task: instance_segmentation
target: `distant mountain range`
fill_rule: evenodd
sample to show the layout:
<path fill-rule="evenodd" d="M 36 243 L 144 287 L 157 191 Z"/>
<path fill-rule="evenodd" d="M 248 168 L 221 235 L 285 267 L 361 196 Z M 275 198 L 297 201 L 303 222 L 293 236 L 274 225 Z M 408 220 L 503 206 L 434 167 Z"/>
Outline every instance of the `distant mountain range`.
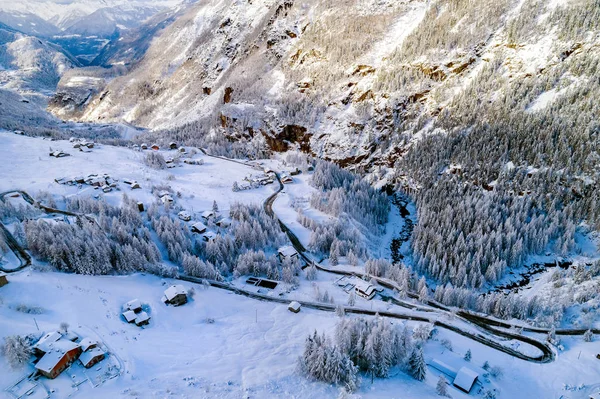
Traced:
<path fill-rule="evenodd" d="M 156 14 L 173 8 L 182 3 L 182 0 L 137 0 L 133 1 L 119 0 L 97 0 L 67 1 L 53 0 L 43 1 L 24 0 L 12 2 L 0 2 L 0 22 L 18 31 L 28 35 L 44 38 L 59 45 L 85 65 L 90 64 L 99 54 L 104 46 L 110 41 L 118 38 L 127 31 L 138 27 Z"/>

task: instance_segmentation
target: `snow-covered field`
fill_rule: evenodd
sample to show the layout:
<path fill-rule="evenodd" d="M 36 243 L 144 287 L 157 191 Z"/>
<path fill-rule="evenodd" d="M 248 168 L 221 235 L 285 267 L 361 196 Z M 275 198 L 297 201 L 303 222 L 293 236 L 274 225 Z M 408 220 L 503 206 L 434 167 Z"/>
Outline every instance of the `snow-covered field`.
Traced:
<path fill-rule="evenodd" d="M 190 212 L 200 212 L 212 208 L 212 203 L 216 200 L 222 211 L 227 211 L 231 202 L 260 203 L 276 189 L 276 185 L 262 186 L 258 189 L 236 192 L 231 190 L 234 181 L 241 182 L 244 177 L 254 172 L 251 168 L 232 162 L 204 156 L 200 152 L 192 158 L 205 161 L 203 165 L 189 165 L 185 164 L 171 169 L 159 170 L 150 168 L 142 162 L 148 151 L 136 151 L 127 148 L 97 145 L 90 153 L 79 152 L 67 141 L 49 141 L 38 138 L 23 137 L 7 132 L 0 132 L 0 157 L 1 167 L 0 192 L 12 190 L 23 190 L 34 196 L 41 189 L 59 197 L 102 195 L 111 205 L 119 205 L 123 193 L 148 205 L 158 199 L 150 191 L 153 186 L 168 184 L 174 191 L 175 206 L 179 205 Z M 77 186 L 56 184 L 55 179 L 65 177 L 69 179 L 90 174 L 107 175 L 120 180 L 119 189 L 105 194 L 89 185 Z M 57 159 L 49 156 L 50 149 L 64 151 L 71 156 Z M 142 188 L 133 190 L 121 181 L 128 179 L 136 180 Z M 159 151 L 166 157 L 175 156 L 178 151 Z"/>
<path fill-rule="evenodd" d="M 337 318 L 333 313 L 304 309 L 298 314 L 290 313 L 284 305 L 256 301 L 213 288 L 205 290 L 196 285 L 194 300 L 179 308 L 167 307 L 159 301 L 163 291 L 172 281 L 146 275 L 98 277 L 24 271 L 10 276 L 10 283 L 0 289 L 0 335 L 38 333 L 35 322 L 42 331 L 51 331 L 64 321 L 70 324 L 72 330 L 83 335 L 90 335 L 104 342 L 122 364 L 122 375 L 95 389 L 88 383 L 80 385 L 76 397 L 95 398 L 117 397 L 148 398 L 321 398 L 338 396 L 336 388 L 307 380 L 296 372 L 296 359 L 302 352 L 305 337 L 314 330 L 332 335 Z M 482 381 L 486 387 L 497 387 L 501 390 L 500 398 L 585 398 L 597 381 L 600 363 L 594 356 L 594 351 L 600 351 L 600 343 L 582 343 L 581 338 L 562 340 L 567 350 L 559 354 L 556 362 L 545 365 L 532 364 L 511 358 L 455 334 L 441 330 L 434 341 L 426 344 L 426 359 L 439 358 L 452 365 L 464 365 L 463 354 L 470 348 L 473 354 L 471 365 L 476 368 L 488 360 L 492 366 L 501 366 L 505 376 Z M 397 369 L 388 380 L 375 379 L 373 386 L 368 377 L 364 377 L 358 395 L 364 398 L 436 398 L 435 387 L 439 373 L 429 366 L 426 382 L 421 384 Z M 152 319 L 149 326 L 142 329 L 124 322 L 120 317 L 121 305 L 136 297 L 149 306 Z M 27 370 L 11 371 L 4 359 L 0 357 L 0 386 L 4 389 L 18 380 Z M 43 381 L 50 388 L 58 387 L 52 397 L 63 398 L 70 389 L 59 379 L 53 382 Z M 19 304 L 43 307 L 44 313 L 35 316 L 18 312 L 14 308 Z M 468 396 L 452 387 L 451 393 L 454 398 L 478 397 L 473 393 Z M 452 354 L 439 343 L 444 338 L 451 339 L 453 346 Z M 563 383 L 576 387 L 582 384 L 586 387 L 575 391 L 564 391 Z M 0 396 L 11 398 L 5 391 Z"/>

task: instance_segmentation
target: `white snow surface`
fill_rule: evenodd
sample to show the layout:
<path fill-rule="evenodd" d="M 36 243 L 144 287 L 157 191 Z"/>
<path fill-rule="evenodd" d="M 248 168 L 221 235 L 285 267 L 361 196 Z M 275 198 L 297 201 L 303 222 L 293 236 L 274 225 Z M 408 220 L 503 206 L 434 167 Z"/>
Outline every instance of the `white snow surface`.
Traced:
<path fill-rule="evenodd" d="M 52 141 L 22 136 L 0 131 L 0 160 L 11 160 L 1 166 L 0 192 L 21 189 L 33 195 L 40 190 L 48 191 L 58 197 L 79 195 L 83 196 L 102 195 L 109 204 L 116 205 L 120 204 L 123 193 L 148 205 L 158 199 L 150 191 L 153 185 L 168 184 L 178 195 L 174 195 L 175 205 L 179 205 L 191 213 L 201 212 L 212 208 L 213 201 L 217 200 L 222 211 L 227 211 L 232 202 L 260 203 L 274 191 L 275 185 L 262 186 L 258 189 L 236 192 L 231 190 L 234 181 L 240 181 L 253 170 L 246 166 L 220 159 L 198 155 L 194 157 L 204 160 L 204 165 L 186 165 L 164 170 L 155 170 L 144 165 L 143 161 L 147 151 L 138 152 L 128 148 L 96 145 L 92 152 L 84 153 L 72 148 L 72 144 L 67 141 Z M 60 185 L 53 180 L 62 177 L 72 178 L 92 174 L 106 174 L 120 180 L 120 191 L 102 193 L 90 186 L 84 184 L 80 189 L 76 186 Z M 49 148 L 70 153 L 69 157 L 57 159 L 48 156 Z M 129 179 L 139 182 L 141 190 L 131 190 L 122 180 Z M 175 155 L 176 151 L 160 151 L 166 157 Z"/>

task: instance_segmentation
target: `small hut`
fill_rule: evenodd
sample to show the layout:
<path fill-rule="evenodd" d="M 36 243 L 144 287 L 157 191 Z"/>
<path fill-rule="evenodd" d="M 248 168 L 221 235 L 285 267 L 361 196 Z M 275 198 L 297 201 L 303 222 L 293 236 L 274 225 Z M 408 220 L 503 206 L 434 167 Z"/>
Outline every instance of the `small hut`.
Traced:
<path fill-rule="evenodd" d="M 175 306 L 180 306 L 187 303 L 187 292 L 182 285 L 171 285 L 168 289 L 164 291 L 163 301 L 165 304 L 169 304 Z"/>
<path fill-rule="evenodd" d="M 288 305 L 288 310 L 294 313 L 299 313 L 301 309 L 301 304 L 295 300 Z"/>

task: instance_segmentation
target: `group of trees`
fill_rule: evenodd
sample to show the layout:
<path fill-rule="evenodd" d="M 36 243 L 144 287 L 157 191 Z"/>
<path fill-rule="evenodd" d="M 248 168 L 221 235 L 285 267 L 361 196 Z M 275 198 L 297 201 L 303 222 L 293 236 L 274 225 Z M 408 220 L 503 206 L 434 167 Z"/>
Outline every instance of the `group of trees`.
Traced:
<path fill-rule="evenodd" d="M 426 366 L 423 356 L 422 345 L 429 337 L 431 329 L 425 329 L 429 333 L 423 334 L 412 331 L 406 326 L 402 327 L 396 326 L 381 318 L 369 319 L 356 319 L 342 318 L 337 325 L 333 340 L 325 336 L 319 336 L 316 332 L 308 337 L 305 343 L 304 353 L 299 360 L 300 369 L 309 376 L 322 381 L 344 385 L 349 390 L 356 389 L 358 381 L 357 375 L 359 371 L 366 373 L 372 377 L 387 378 L 392 368 L 398 366 L 418 380 L 424 380 L 426 373 Z"/>
<path fill-rule="evenodd" d="M 273 252 L 286 241 L 276 219 L 268 215 L 261 206 L 235 203 L 231 206 L 230 213 L 232 224 L 228 229 L 223 228 L 214 239 L 206 242 L 191 232 L 187 225 L 176 217 L 177 210 L 152 204 L 143 218 L 137 207 L 137 203 L 124 194 L 121 207 L 110 206 L 104 200 L 87 197 L 73 197 L 66 200 L 67 209 L 72 212 L 88 215 L 62 221 L 35 219 L 24 221 L 24 237 L 30 250 L 37 258 L 48 262 L 59 270 L 84 274 L 128 273 L 135 271 L 147 271 L 163 275 L 174 276 L 179 271 L 197 277 L 219 280 L 227 276 L 251 274 L 282 280 L 291 284 L 295 284 L 301 269 L 298 260 L 280 263 L 274 255 L 267 256 L 264 251 Z M 156 237 L 168 260 L 178 265 L 179 269 L 164 265 L 161 253 L 155 242 Z M 213 228 L 217 228 L 214 223 L 208 222 Z M 218 211 L 216 203 L 212 207 Z"/>
<path fill-rule="evenodd" d="M 600 228 L 600 213 L 597 206 L 600 194 L 598 161 L 600 150 L 598 125 L 596 121 L 600 106 L 594 99 L 600 95 L 600 60 L 586 51 L 570 55 L 572 50 L 557 54 L 563 60 L 544 73 L 525 79 L 509 80 L 510 71 L 502 61 L 502 54 L 497 54 L 493 61 L 486 64 L 461 94 L 455 96 L 432 126 L 442 133 L 428 136 L 416 143 L 396 165 L 399 175 L 408 175 L 421 186 L 414 194 L 420 219 L 414 231 L 412 244 L 416 270 L 432 277 L 443 284 L 451 282 L 454 287 L 478 288 L 502 278 L 511 268 L 522 265 L 528 255 L 550 251 L 563 256 L 569 254 L 575 246 L 575 234 L 582 222 L 594 229 Z M 558 7 L 549 18 L 565 19 L 559 30 L 569 37 L 578 37 L 584 29 L 597 29 L 597 23 L 588 18 L 590 4 L 584 3 L 568 7 Z M 523 32 L 516 30 L 512 33 L 518 41 L 530 38 L 532 30 L 540 34 L 547 34 L 556 25 L 537 22 Z M 534 107 L 540 95 L 551 90 L 560 91 L 547 106 Z M 449 165 L 459 165 L 460 169 L 447 174 Z M 399 135 L 400 141 L 412 139 L 408 133 Z M 523 12 L 538 12 L 527 5 Z"/>
<path fill-rule="evenodd" d="M 390 208 L 387 196 L 373 188 L 369 183 L 358 176 L 330 162 L 317 161 L 311 181 L 311 185 L 320 190 L 312 195 L 311 202 L 312 206 L 326 213 L 339 217 L 343 212 L 364 226 L 374 233 L 379 233 L 388 219 Z"/>
<path fill-rule="evenodd" d="M 74 223 L 63 221 L 53 221 L 41 219 L 25 221 L 24 227 L 27 244 L 32 253 L 40 259 L 48 262 L 59 270 L 84 274 L 126 273 L 145 270 L 156 271 L 161 261 L 160 252 L 152 240 L 149 229 L 143 224 L 135 203 L 125 197 L 123 207 L 112 207 L 101 200 L 75 197 L 67 200 L 67 208 L 72 211 L 89 213 L 95 216 L 96 220 L 86 217 L 77 217 Z"/>

